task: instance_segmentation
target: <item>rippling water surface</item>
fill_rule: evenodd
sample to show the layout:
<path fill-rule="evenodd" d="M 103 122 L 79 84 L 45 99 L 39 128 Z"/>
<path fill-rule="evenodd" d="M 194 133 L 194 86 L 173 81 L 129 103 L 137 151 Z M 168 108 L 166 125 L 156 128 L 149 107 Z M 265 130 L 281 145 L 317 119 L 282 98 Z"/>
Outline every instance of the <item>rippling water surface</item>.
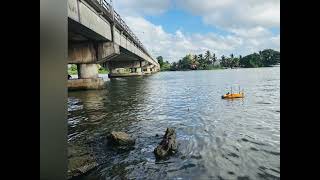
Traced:
<path fill-rule="evenodd" d="M 280 67 L 267 68 L 236 69 L 204 71 L 170 72 L 161 72 L 150 76 L 112 79 L 108 81 L 106 90 L 69 92 L 68 105 L 68 138 L 69 144 L 77 144 L 90 150 L 100 166 L 82 179 L 280 179 Z M 167 127 L 176 127 L 178 145 L 178 153 L 166 160 L 156 161 L 153 150 L 161 140 L 156 134 L 163 135 Z M 113 130 L 126 132 L 132 136 L 137 138 L 134 150 L 127 152 L 115 152 L 108 149 L 102 138 L 102 134 Z M 221 100 L 221 95 L 227 92 L 232 84 L 240 84 L 245 92 L 246 98 L 234 100 Z"/>

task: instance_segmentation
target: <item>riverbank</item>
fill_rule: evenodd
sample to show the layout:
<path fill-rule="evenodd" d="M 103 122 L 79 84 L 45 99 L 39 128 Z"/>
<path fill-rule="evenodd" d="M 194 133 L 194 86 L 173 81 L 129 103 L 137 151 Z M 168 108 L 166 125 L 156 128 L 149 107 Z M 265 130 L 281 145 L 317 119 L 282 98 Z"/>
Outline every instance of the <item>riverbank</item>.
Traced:
<path fill-rule="evenodd" d="M 216 70 L 231 69 L 246 69 L 259 68 L 263 68 L 276 67 L 280 67 L 280 64 L 276 65 L 269 66 L 253 67 L 232 67 L 234 68 L 226 67 L 220 67 L 209 69 L 185 69 L 173 70 L 167 69 L 169 70 L 160 70 L 161 72 L 176 71 L 196 71 L 211 70 Z"/>
<path fill-rule="evenodd" d="M 215 70 L 228 69 L 224 67 L 210 67 L 212 68 L 200 69 L 164 69 L 160 70 L 162 69 L 159 70 L 164 72 L 165 71 L 194 71 L 209 70 Z"/>

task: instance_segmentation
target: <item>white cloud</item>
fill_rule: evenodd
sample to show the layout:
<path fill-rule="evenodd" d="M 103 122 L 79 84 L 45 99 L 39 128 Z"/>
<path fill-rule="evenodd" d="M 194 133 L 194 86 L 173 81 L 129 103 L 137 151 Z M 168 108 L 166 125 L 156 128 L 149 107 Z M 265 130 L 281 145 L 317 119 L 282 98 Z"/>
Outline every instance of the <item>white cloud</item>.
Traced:
<path fill-rule="evenodd" d="M 224 28 L 242 28 L 246 27 L 250 28 L 258 26 L 267 27 L 279 27 L 280 23 L 280 0 L 205 0 L 117 0 L 113 2 L 115 8 L 122 16 L 131 15 L 137 16 L 142 15 L 156 15 L 164 13 L 172 7 L 181 8 L 186 10 L 196 15 L 200 15 L 203 19 L 204 23 L 217 27 Z"/>
<path fill-rule="evenodd" d="M 275 49 L 280 51 L 280 34 L 278 34 L 278 35 L 271 38 L 271 42 L 274 44 L 275 48 Z"/>
<path fill-rule="evenodd" d="M 120 15 L 128 14 L 133 15 L 143 15 L 141 14 L 156 15 L 161 14 L 165 12 L 169 9 L 172 4 L 171 2 L 170 4 L 170 0 L 118 0 L 114 1 L 113 2 L 114 6 L 116 10 L 116 11 L 120 13 Z"/>
<path fill-rule="evenodd" d="M 116 10 L 123 18 L 128 25 L 143 43 L 153 57 L 161 55 L 170 62 L 177 61 L 188 53 L 195 54 L 203 53 L 207 50 L 213 51 L 219 57 L 222 55 L 229 55 L 232 53 L 236 55 L 244 55 L 268 48 L 280 50 L 280 34 L 274 35 L 269 28 L 279 28 L 280 18 L 280 0 L 196 0 L 175 0 L 175 2 L 168 0 L 118 0 L 113 2 Z M 158 15 L 166 12 L 174 5 L 178 8 L 182 8 L 196 15 L 200 15 L 205 23 L 218 28 L 223 31 L 227 32 L 227 35 L 217 34 L 213 32 L 204 34 L 196 33 L 191 34 L 181 30 L 177 30 L 173 33 L 166 32 L 161 25 L 155 25 L 143 18 L 144 15 Z"/>
<path fill-rule="evenodd" d="M 229 31 L 235 34 L 236 35 L 243 37 L 252 38 L 257 38 L 261 37 L 270 36 L 271 34 L 271 32 L 264 28 L 260 26 L 256 26 L 258 27 L 248 28 L 242 28 L 230 29 Z"/>
<path fill-rule="evenodd" d="M 192 13 L 203 17 L 203 21 L 207 24 L 215 26 L 222 28 L 233 28 L 262 26 L 265 27 L 278 27 L 280 24 L 280 0 L 220 0 L 177 0 L 177 5 Z"/>
<path fill-rule="evenodd" d="M 141 17 L 129 16 L 124 19 L 127 23 L 149 51 L 154 57 L 161 55 L 170 62 L 177 61 L 188 53 L 195 54 L 203 53 L 207 50 L 214 52 L 217 56 L 234 54 L 237 55 L 244 55 L 268 48 L 279 49 L 279 41 L 280 35 L 273 36 L 271 32 L 262 27 L 255 27 L 251 29 L 234 29 L 230 30 L 234 34 L 223 36 L 218 34 L 212 33 L 203 34 L 195 33 L 187 36 L 184 32 L 178 30 L 174 33 L 168 33 L 159 25 L 155 25 Z"/>

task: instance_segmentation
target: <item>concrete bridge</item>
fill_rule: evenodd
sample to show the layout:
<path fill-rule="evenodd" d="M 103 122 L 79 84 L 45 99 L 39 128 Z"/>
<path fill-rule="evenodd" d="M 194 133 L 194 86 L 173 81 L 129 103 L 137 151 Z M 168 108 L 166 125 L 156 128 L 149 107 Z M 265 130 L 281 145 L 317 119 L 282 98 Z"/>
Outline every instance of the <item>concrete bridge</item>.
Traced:
<path fill-rule="evenodd" d="M 97 63 L 109 70 L 109 77 L 138 76 L 160 71 L 160 66 L 156 60 L 151 56 L 143 45 L 121 18 L 120 16 L 106 0 L 68 0 L 68 64 L 77 64 L 78 75 L 78 79 L 68 80 L 68 89 L 98 89 L 104 87 L 104 81 L 98 77 L 98 70 Z"/>

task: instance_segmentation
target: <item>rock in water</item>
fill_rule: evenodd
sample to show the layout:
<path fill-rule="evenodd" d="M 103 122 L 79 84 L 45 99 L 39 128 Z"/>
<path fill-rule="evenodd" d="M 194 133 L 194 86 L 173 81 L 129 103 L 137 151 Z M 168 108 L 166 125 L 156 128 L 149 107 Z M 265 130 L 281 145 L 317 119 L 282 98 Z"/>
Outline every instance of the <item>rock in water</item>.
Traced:
<path fill-rule="evenodd" d="M 129 135 L 123 132 L 119 132 L 113 131 L 108 135 L 108 138 L 112 144 L 119 146 L 131 146 L 135 144 L 135 139 L 134 139 L 130 137 L 129 136 Z"/>
<path fill-rule="evenodd" d="M 84 174 L 98 166 L 98 164 L 93 156 L 91 155 L 90 154 L 85 147 L 76 145 L 69 144 L 68 149 L 68 164 L 67 179 L 70 179 L 75 177 L 80 176 Z"/>
<path fill-rule="evenodd" d="M 157 158 L 162 158 L 168 155 L 174 154 L 176 151 L 177 150 L 176 135 L 175 129 L 171 128 L 167 128 L 165 135 L 164 135 L 162 140 L 159 145 L 155 148 L 154 152 Z"/>

